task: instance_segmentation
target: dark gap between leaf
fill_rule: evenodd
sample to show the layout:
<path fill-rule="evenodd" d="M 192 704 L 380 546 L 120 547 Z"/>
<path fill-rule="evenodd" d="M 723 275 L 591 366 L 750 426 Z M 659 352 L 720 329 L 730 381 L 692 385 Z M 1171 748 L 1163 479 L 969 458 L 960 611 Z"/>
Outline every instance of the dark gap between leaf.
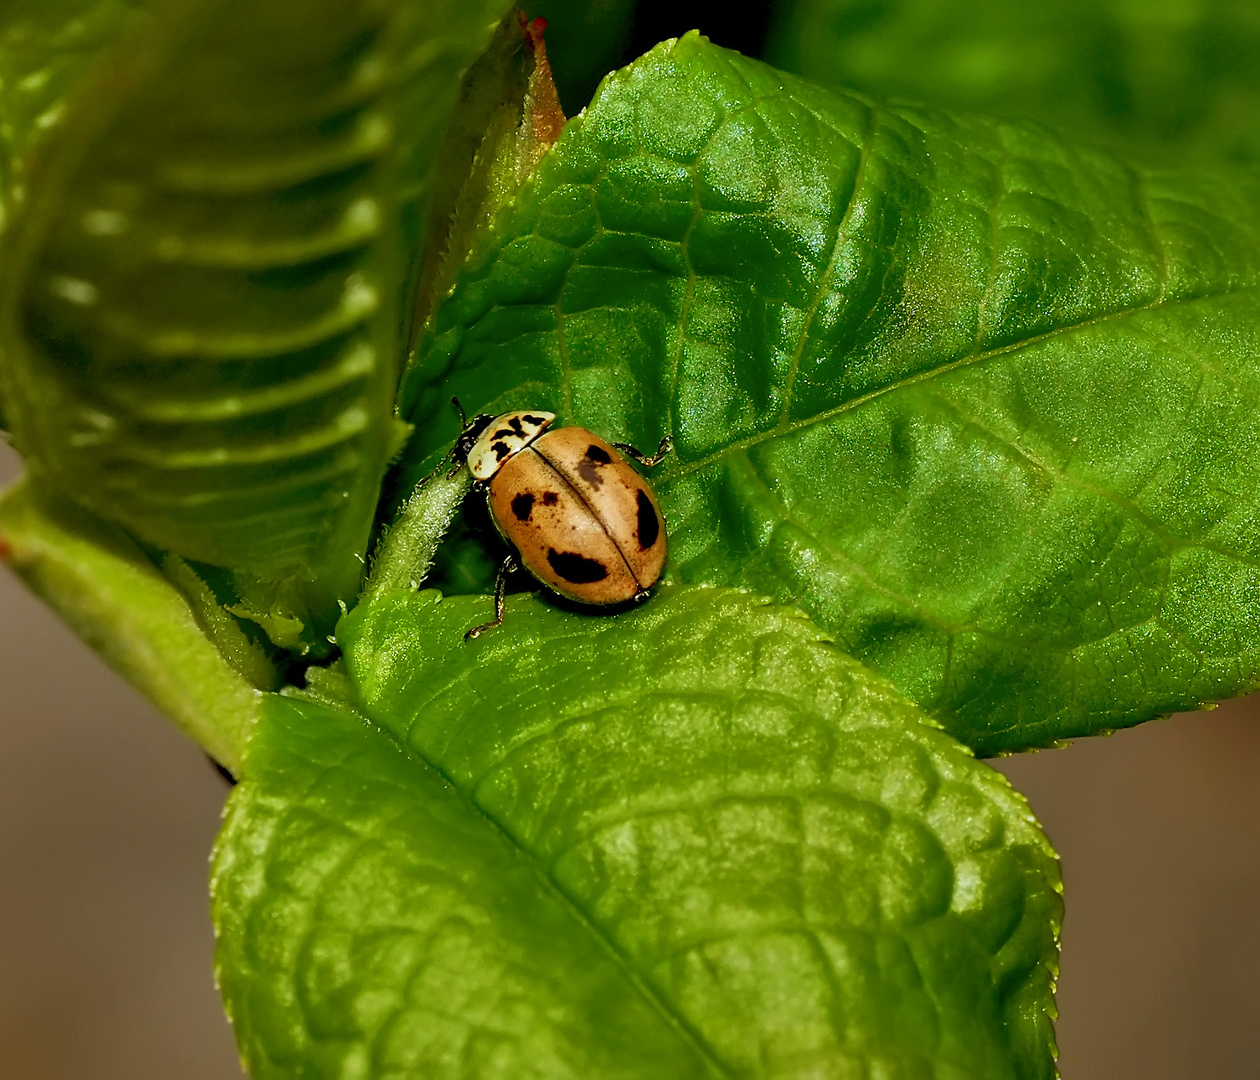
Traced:
<path fill-rule="evenodd" d="M 678 37 L 696 28 L 717 45 L 738 51 L 750 57 L 758 57 L 762 54 L 774 6 L 769 0 L 753 4 L 736 14 L 730 4 L 719 4 L 713 0 L 640 0 L 634 11 L 629 41 L 622 55 L 621 66 L 626 65 L 646 52 L 662 40 Z"/>

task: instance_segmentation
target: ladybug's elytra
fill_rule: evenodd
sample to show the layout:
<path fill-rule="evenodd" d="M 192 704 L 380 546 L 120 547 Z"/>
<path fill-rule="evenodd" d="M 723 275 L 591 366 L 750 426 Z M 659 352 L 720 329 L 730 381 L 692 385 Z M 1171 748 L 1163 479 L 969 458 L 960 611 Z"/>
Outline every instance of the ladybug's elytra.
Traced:
<path fill-rule="evenodd" d="M 471 628 L 465 637 L 474 637 L 502 623 L 506 577 L 521 565 L 554 592 L 585 605 L 604 606 L 645 599 L 664 569 L 667 543 L 665 524 L 650 484 L 623 459 L 621 451 L 646 467 L 654 466 L 670 451 L 670 437 L 663 438 L 656 454 L 648 458 L 627 444 L 610 444 L 582 427 L 550 428 L 556 414 L 522 409 L 495 416 L 480 414 L 465 424 L 454 451 L 456 466 L 466 462 L 475 481 L 487 491 L 490 515 L 498 531 L 515 550 L 501 565 L 496 583 L 494 621 Z"/>

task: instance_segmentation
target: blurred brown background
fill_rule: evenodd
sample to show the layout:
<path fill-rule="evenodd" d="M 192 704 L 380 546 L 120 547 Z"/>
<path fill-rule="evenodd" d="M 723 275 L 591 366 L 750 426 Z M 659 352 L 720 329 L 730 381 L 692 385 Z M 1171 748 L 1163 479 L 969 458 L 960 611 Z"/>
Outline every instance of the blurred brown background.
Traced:
<path fill-rule="evenodd" d="M 0 1077 L 4 1080 L 239 1080 L 242 1075 L 212 981 L 206 862 L 227 788 L 200 753 L 103 665 L 5 572 L 0 572 Z M 1254 698 L 1051 752 L 1011 759 L 999 765 L 1029 798 L 1063 857 L 1068 899 L 1060 1000 L 1061 1067 L 1066 1080 L 1251 1080 L 1260 1075 L 1260 746 L 1260 699 Z M 15 472 L 12 454 L 0 444 L 0 483 Z"/>

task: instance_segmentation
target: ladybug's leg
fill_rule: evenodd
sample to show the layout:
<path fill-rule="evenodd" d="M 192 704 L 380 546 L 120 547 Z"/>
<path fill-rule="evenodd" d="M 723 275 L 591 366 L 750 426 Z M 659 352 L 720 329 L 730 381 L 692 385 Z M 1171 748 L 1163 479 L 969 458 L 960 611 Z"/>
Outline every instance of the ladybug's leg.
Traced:
<path fill-rule="evenodd" d="M 650 457 L 643 454 L 633 446 L 621 443 L 612 443 L 613 446 L 630 457 L 643 467 L 650 468 L 656 466 L 667 455 L 671 452 L 673 448 L 671 435 L 666 435 L 660 441 L 656 454 Z"/>
<path fill-rule="evenodd" d="M 509 575 L 517 570 L 519 566 L 514 555 L 508 555 L 500 566 L 497 576 L 494 598 L 495 618 L 490 622 L 472 627 L 465 634 L 465 640 L 477 637 L 485 631 L 500 626 L 504 620 L 506 582 Z"/>

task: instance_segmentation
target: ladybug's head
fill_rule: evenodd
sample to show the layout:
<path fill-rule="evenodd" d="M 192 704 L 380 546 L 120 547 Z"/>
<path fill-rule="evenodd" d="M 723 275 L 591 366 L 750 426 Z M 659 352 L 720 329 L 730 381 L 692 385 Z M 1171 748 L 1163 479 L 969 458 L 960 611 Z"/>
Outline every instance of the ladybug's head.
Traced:
<path fill-rule="evenodd" d="M 454 459 L 456 464 L 462 464 L 467 461 L 470 452 L 480 436 L 496 417 L 490 414 L 477 414 L 469 421 L 458 399 L 453 397 L 451 401 L 454 406 L 460 413 L 463 426 L 453 451 Z"/>

